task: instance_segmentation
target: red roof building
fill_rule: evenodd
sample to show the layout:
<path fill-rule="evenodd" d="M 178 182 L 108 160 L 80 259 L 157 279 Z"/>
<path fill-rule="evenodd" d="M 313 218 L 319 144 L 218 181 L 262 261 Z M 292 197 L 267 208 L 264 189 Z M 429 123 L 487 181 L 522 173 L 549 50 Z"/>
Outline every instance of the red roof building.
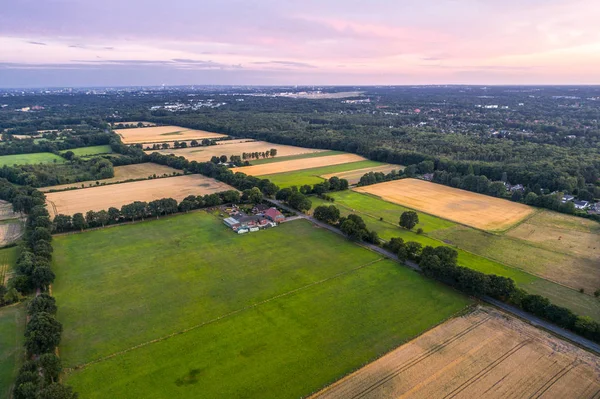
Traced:
<path fill-rule="evenodd" d="M 270 220 L 277 223 L 281 222 L 285 220 L 285 216 L 275 208 L 273 207 L 264 211 L 264 216 L 268 218 Z"/>

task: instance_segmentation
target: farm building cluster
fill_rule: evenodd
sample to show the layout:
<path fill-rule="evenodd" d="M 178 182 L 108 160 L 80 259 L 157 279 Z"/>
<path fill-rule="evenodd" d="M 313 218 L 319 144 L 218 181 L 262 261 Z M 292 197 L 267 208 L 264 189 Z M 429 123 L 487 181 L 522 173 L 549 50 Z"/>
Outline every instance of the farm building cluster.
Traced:
<path fill-rule="evenodd" d="M 285 216 L 278 210 L 274 207 L 270 207 L 263 204 L 258 204 L 252 208 L 251 214 L 244 213 L 235 205 L 225 209 L 229 216 L 224 219 L 224 224 L 239 234 L 258 231 L 262 229 L 274 227 L 285 220 Z"/>

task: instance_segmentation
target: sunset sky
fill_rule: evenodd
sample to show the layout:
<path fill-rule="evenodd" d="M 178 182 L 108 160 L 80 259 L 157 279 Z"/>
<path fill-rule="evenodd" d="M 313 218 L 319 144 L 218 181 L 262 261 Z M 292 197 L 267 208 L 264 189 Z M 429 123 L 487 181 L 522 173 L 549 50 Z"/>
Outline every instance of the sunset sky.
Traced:
<path fill-rule="evenodd" d="M 226 84 L 277 85 L 281 84 L 358 85 L 389 84 L 600 84 L 600 0 L 409 1 L 360 0 L 168 0 L 16 0 L 3 2 L 0 12 L 0 87 L 137 85 Z"/>

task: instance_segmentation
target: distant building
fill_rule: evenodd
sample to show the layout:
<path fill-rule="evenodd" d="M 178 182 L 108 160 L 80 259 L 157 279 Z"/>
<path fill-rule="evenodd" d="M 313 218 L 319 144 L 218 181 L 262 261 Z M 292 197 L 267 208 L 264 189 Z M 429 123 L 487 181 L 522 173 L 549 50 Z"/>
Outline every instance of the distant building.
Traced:
<path fill-rule="evenodd" d="M 224 224 L 231 228 L 235 230 L 237 230 L 241 225 L 239 221 L 233 217 L 229 217 L 225 219 L 224 220 Z"/>
<path fill-rule="evenodd" d="M 563 195 L 561 202 L 564 203 L 569 202 L 574 200 L 575 198 L 574 196 L 565 194 L 566 195 Z"/>
<path fill-rule="evenodd" d="M 577 200 L 573 202 L 574 204 L 576 209 L 580 209 L 581 210 L 585 209 L 590 205 L 588 201 L 579 201 Z"/>
<path fill-rule="evenodd" d="M 432 181 L 433 179 L 434 174 L 432 173 L 427 173 L 422 175 L 422 179 L 428 181 Z"/>
<path fill-rule="evenodd" d="M 524 186 L 521 184 L 518 184 L 514 185 L 510 186 L 509 184 L 508 189 L 513 192 L 516 191 L 522 191 L 524 190 Z"/>
<path fill-rule="evenodd" d="M 273 207 L 268 209 L 263 213 L 265 217 L 273 222 L 278 223 L 283 222 L 281 221 L 285 220 L 285 216 L 275 208 Z"/>

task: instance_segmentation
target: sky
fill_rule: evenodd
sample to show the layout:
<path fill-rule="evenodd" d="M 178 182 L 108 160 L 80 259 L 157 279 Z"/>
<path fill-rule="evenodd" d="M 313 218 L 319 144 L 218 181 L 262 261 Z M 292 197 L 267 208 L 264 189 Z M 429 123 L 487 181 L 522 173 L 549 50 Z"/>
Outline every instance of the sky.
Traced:
<path fill-rule="evenodd" d="M 600 84 L 600 1 L 596 0 L 368 0 L 21 0 L 5 1 L 0 10 L 0 87 L 183 85 L 389 85 L 442 84 Z"/>

